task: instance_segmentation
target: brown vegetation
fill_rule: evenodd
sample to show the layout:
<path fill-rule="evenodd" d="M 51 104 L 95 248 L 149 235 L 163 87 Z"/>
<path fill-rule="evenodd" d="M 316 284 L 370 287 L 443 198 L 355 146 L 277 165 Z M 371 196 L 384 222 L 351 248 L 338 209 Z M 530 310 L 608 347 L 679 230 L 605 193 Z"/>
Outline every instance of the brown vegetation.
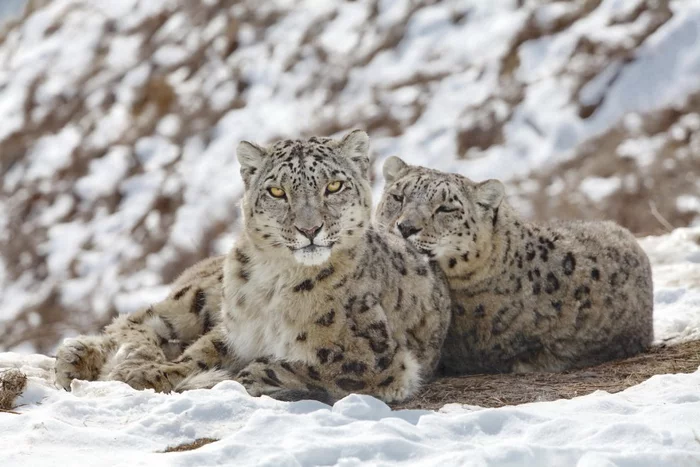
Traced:
<path fill-rule="evenodd" d="M 624 360 L 610 362 L 594 367 L 561 373 L 549 373 L 481 375 L 438 379 L 430 384 L 418 395 L 405 403 L 395 405 L 393 409 L 424 409 L 435 410 L 449 403 L 455 403 L 488 407 L 496 407 L 582 396 L 599 390 L 615 393 L 642 382 L 655 375 L 694 372 L 700 365 L 700 340 L 672 346 L 656 346 L 649 352 Z"/>
<path fill-rule="evenodd" d="M 27 375 L 16 369 L 9 369 L 0 373 L 0 412 L 9 412 L 14 413 L 15 403 L 16 398 L 23 392 L 27 384 Z"/>

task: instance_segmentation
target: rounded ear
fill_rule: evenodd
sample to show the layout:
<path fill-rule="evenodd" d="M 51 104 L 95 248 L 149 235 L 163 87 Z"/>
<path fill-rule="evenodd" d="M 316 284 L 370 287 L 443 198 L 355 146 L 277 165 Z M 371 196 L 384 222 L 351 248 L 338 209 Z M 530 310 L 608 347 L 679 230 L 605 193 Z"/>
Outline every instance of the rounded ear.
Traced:
<path fill-rule="evenodd" d="M 263 164 L 266 153 L 265 149 L 253 143 L 246 141 L 241 141 L 237 148 L 237 157 L 240 167 L 241 175 L 245 184 L 247 185 L 252 177 Z"/>
<path fill-rule="evenodd" d="M 340 148 L 343 153 L 359 166 L 363 175 L 367 175 L 369 168 L 369 136 L 362 130 L 357 129 L 344 136 L 340 143 Z"/>
<path fill-rule="evenodd" d="M 391 156 L 384 162 L 382 172 L 383 170 L 383 175 L 386 182 L 389 183 L 393 182 L 401 171 L 410 166 L 397 156 Z"/>
<path fill-rule="evenodd" d="M 478 183 L 475 190 L 477 203 L 490 208 L 497 208 L 501 203 L 505 195 L 505 187 L 501 181 L 493 179 Z"/>

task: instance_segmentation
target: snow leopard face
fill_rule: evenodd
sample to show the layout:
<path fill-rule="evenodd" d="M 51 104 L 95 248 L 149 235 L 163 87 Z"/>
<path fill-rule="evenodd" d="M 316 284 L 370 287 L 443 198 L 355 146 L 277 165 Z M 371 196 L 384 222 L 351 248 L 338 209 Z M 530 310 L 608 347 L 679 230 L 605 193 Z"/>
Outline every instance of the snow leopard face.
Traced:
<path fill-rule="evenodd" d="M 460 257 L 467 261 L 470 254 L 475 255 L 489 242 L 499 207 L 504 195 L 504 186 L 496 180 L 475 183 L 463 176 L 409 165 L 397 157 L 391 157 L 385 163 L 383 170 L 386 183 L 376 216 L 380 228 L 404 238 L 428 256 L 439 260 L 447 258 L 456 261 Z"/>
<path fill-rule="evenodd" d="M 356 129 L 341 140 L 313 137 L 307 141 L 295 140 L 280 141 L 267 148 L 248 142 L 240 142 L 237 153 L 245 186 L 243 205 L 245 232 L 256 247 L 274 254 L 289 257 L 302 265 L 313 266 L 322 264 L 329 260 L 334 251 L 349 249 L 358 243 L 369 223 L 371 214 L 371 191 L 367 174 L 369 166 L 369 138 L 365 132 Z"/>

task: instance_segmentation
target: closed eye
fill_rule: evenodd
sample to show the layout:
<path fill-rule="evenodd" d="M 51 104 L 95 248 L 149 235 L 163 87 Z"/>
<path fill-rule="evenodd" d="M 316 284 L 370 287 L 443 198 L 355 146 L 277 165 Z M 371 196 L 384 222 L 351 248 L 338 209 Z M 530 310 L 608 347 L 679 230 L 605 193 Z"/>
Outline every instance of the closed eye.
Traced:
<path fill-rule="evenodd" d="M 400 202 L 398 203 L 403 203 L 404 199 L 404 196 L 402 195 L 391 194 L 391 195 L 395 201 Z"/>
<path fill-rule="evenodd" d="M 458 211 L 458 208 L 442 205 L 440 206 L 439 206 L 435 212 L 438 213 L 450 213 Z"/>

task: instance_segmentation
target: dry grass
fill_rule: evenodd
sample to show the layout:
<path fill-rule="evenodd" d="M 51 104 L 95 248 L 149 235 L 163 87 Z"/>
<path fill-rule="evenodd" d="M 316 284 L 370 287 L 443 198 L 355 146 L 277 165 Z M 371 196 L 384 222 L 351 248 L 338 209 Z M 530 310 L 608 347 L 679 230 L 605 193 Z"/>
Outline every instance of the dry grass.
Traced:
<path fill-rule="evenodd" d="M 167 447 L 162 453 L 177 452 L 181 452 L 193 450 L 197 449 L 205 445 L 218 441 L 217 439 L 209 438 L 200 438 L 190 443 L 187 443 L 176 446 Z"/>
<path fill-rule="evenodd" d="M 18 413 L 12 410 L 16 407 L 14 403 L 16 399 L 25 389 L 27 382 L 27 375 L 16 369 L 10 369 L 0 373 L 0 412 Z"/>
<path fill-rule="evenodd" d="M 439 379 L 430 384 L 416 397 L 406 403 L 394 405 L 394 409 L 437 409 L 448 403 L 457 403 L 490 407 L 495 407 L 541 401 L 548 401 L 585 395 L 598 390 L 614 393 L 640 383 L 654 375 L 674 373 L 689 373 L 697 370 L 700 365 L 700 340 L 679 345 L 654 347 L 650 352 L 629 359 L 610 362 L 594 367 L 563 373 L 543 373 L 520 375 L 507 374 L 495 375 L 478 375 Z"/>

